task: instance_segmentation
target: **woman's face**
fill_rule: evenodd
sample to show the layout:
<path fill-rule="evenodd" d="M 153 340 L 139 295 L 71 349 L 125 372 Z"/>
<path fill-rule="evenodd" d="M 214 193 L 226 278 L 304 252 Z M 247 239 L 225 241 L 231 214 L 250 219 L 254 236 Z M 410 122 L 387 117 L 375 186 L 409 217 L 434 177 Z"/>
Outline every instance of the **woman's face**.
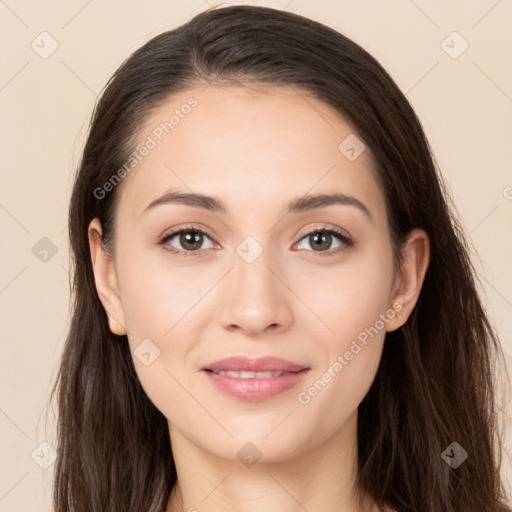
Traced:
<path fill-rule="evenodd" d="M 267 461 L 283 460 L 315 447 L 338 432 L 357 414 L 357 407 L 370 388 L 378 367 L 386 333 L 402 325 L 414 304 L 406 302 L 399 278 L 395 275 L 383 194 L 373 177 L 373 159 L 348 124 L 326 105 L 291 88 L 268 88 L 264 93 L 233 86 L 224 88 L 212 85 L 176 94 L 150 116 L 137 142 L 138 165 L 124 176 L 116 219 L 116 240 L 112 259 L 96 251 L 96 281 L 105 310 L 126 328 L 135 368 L 147 395 L 168 420 L 172 431 L 212 454 L 235 460 L 241 447 L 250 441 Z M 213 362 L 232 356 L 283 358 L 306 369 L 302 374 L 253 380 L 234 376 L 214 376 L 206 370 Z M 172 192 L 187 195 L 187 200 L 159 200 Z M 314 197 L 335 195 L 337 200 L 308 200 Z"/>

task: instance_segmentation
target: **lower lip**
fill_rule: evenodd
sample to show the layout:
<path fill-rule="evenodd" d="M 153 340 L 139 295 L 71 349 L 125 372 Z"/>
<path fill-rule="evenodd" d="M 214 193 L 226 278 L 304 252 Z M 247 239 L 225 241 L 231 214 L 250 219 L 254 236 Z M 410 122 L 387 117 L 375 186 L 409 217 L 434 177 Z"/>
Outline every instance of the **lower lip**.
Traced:
<path fill-rule="evenodd" d="M 278 377 L 264 378 L 251 378 L 245 379 L 216 374 L 211 371 L 203 371 L 214 385 L 221 391 L 233 397 L 244 400 L 253 401 L 259 401 L 269 399 L 287 390 L 292 388 L 302 381 L 310 370 L 309 368 L 296 372 L 292 372 Z"/>

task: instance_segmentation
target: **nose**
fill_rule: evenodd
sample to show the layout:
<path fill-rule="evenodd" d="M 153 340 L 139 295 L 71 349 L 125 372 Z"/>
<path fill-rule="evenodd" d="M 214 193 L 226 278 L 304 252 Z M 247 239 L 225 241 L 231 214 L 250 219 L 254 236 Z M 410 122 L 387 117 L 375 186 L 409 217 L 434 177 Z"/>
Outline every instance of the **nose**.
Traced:
<path fill-rule="evenodd" d="M 254 262 L 248 263 L 239 257 L 235 255 L 234 267 L 225 280 L 223 295 L 223 302 L 220 316 L 223 327 L 227 330 L 235 332 L 239 331 L 253 337 L 262 334 L 275 333 L 279 331 L 289 329 L 293 322 L 293 315 L 290 301 L 293 300 L 293 294 L 286 285 L 286 279 L 275 269 L 264 251 Z"/>

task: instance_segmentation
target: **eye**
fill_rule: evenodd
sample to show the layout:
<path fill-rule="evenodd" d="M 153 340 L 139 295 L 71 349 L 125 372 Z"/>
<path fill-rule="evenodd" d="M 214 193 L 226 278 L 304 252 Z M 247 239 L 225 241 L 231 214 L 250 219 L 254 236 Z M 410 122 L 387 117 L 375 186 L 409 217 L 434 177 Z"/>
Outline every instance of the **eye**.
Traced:
<path fill-rule="evenodd" d="M 199 256 L 207 253 L 207 249 L 213 248 L 214 244 L 209 234 L 200 229 L 189 226 L 172 232 L 165 235 L 159 240 L 159 244 L 169 251 L 173 253 L 185 256 Z M 297 248 L 302 250 L 303 239 L 309 247 L 310 251 L 316 253 L 315 256 L 331 256 L 343 251 L 347 251 L 354 245 L 354 241 L 338 229 L 325 227 L 306 233 L 300 240 Z M 330 247 L 333 242 L 333 238 L 338 241 L 338 245 L 333 249 Z M 202 248 L 205 240 L 209 240 L 210 244 L 207 248 Z"/>
<path fill-rule="evenodd" d="M 187 256 L 194 256 L 202 254 L 208 249 L 213 247 L 213 243 L 205 249 L 201 249 L 205 239 L 211 240 L 210 236 L 204 231 L 200 229 L 191 227 L 187 227 L 167 234 L 159 242 L 167 250 Z M 177 246 L 168 243 L 175 239 L 174 243 L 179 245 Z"/>
<path fill-rule="evenodd" d="M 334 228 L 330 228 L 324 227 L 324 228 L 311 231 L 304 236 L 299 244 L 298 248 L 302 250 L 302 240 L 306 240 L 307 245 L 319 256 L 328 256 L 335 255 L 342 251 L 348 251 L 354 244 L 353 240 L 352 240 L 342 232 Z M 326 246 L 331 246 L 333 241 L 333 237 L 338 240 L 339 245 L 333 249 Z"/>

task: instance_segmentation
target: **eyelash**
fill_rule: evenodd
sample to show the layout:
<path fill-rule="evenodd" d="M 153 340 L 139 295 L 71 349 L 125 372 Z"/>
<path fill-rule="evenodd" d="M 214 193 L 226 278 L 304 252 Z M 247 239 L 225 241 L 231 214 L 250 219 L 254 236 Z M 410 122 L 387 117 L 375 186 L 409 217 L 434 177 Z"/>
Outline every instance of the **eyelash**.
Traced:
<path fill-rule="evenodd" d="M 339 253 L 348 251 L 355 243 L 355 242 L 338 229 L 325 226 L 324 227 L 310 231 L 301 236 L 299 242 L 310 235 L 318 233 L 332 234 L 343 243 L 339 247 L 333 250 L 325 251 L 308 251 L 311 252 L 316 252 L 316 256 L 333 256 Z M 189 231 L 196 232 L 211 239 L 213 238 L 206 232 L 198 228 L 188 226 L 166 234 L 159 240 L 158 244 L 163 246 L 164 249 L 172 253 L 185 256 L 185 257 L 202 255 L 207 252 L 207 249 L 203 249 L 194 251 L 184 251 L 178 250 L 173 247 L 167 245 L 167 242 L 179 234 Z"/>

